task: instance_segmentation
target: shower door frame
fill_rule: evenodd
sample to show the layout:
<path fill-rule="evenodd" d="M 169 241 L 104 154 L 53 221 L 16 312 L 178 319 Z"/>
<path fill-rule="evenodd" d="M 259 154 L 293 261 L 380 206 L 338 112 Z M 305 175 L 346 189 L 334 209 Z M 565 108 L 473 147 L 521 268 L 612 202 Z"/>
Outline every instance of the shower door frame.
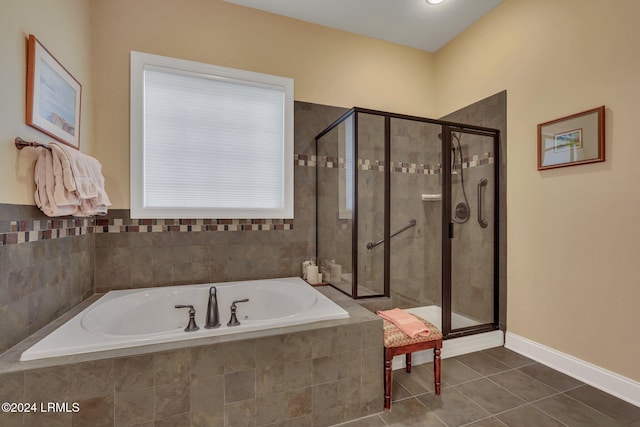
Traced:
<path fill-rule="evenodd" d="M 495 330 L 499 329 L 500 298 L 499 291 L 499 200 L 499 163 L 500 131 L 496 129 L 482 128 L 465 125 L 461 126 L 450 123 L 442 125 L 443 168 L 442 246 L 442 328 L 443 338 L 447 339 Z M 452 240 L 455 235 L 455 224 L 452 219 L 452 164 L 451 160 L 452 144 L 452 136 L 454 132 L 478 135 L 493 138 L 494 174 L 494 186 L 493 221 L 494 225 L 493 248 L 493 322 L 453 329 L 451 324 L 452 302 L 452 290 L 453 286 L 452 279 Z"/>
<path fill-rule="evenodd" d="M 353 189 L 352 246 L 351 250 L 352 264 L 352 273 L 351 294 L 329 283 L 335 289 L 354 299 L 363 299 L 381 297 L 390 297 L 390 262 L 391 180 L 391 119 L 406 120 L 432 124 L 441 126 L 442 132 L 442 208 L 442 297 L 441 305 L 442 311 L 442 333 L 444 339 L 475 334 L 499 329 L 499 194 L 499 153 L 500 131 L 496 129 L 443 120 L 432 119 L 416 116 L 393 113 L 357 107 L 352 107 L 315 137 L 317 155 L 318 143 L 321 138 L 348 118 L 353 114 L 353 160 L 354 164 Z M 451 176 L 451 132 L 460 132 L 493 137 L 495 193 L 493 211 L 494 231 L 493 322 L 468 327 L 451 329 L 451 263 L 452 253 L 451 236 L 452 231 L 451 201 L 452 197 Z M 358 114 L 366 114 L 384 117 L 384 229 L 383 234 L 384 244 L 383 294 L 358 296 L 358 179 L 359 175 L 358 160 Z M 316 260 L 318 257 L 318 210 L 316 206 Z M 316 186 L 318 186 L 318 169 L 316 168 Z"/>

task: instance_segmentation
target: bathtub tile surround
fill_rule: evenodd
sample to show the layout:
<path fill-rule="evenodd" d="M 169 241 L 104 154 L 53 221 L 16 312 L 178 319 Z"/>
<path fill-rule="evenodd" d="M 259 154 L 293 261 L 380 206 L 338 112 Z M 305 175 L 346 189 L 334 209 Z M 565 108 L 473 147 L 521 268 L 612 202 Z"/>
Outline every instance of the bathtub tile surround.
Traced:
<path fill-rule="evenodd" d="M 96 249 L 95 282 L 96 292 L 106 292 L 110 290 L 173 285 L 282 277 L 298 275 L 299 265 L 310 252 L 306 241 L 292 241 L 302 235 L 307 238 L 307 227 L 296 220 L 296 227 L 302 227 L 300 231 L 285 228 L 266 232 L 215 232 L 203 231 L 152 233 L 110 233 L 96 237 Z"/>
<path fill-rule="evenodd" d="M 72 237 L 41 240 L 29 238 L 34 232 L 41 235 L 45 232 L 40 227 L 50 222 L 33 207 L 29 207 L 0 205 L 0 231 L 6 240 L 8 236 L 14 235 L 28 225 L 35 227 L 36 231 L 23 231 L 28 243 L 18 244 L 21 239 L 16 238 L 16 244 L 0 245 L 0 352 L 4 351 L 42 327 L 93 293 L 94 235 L 79 233 L 72 234 L 66 232 L 75 228 L 61 228 L 69 223 L 58 221 L 54 230 Z M 15 218 L 31 218 L 30 223 L 7 219 L 9 215 Z M 57 232 L 50 236 L 58 236 Z"/>
<path fill-rule="evenodd" d="M 85 425 L 126 426 L 149 423 L 157 425 L 228 426 L 244 425 L 327 426 L 379 412 L 382 407 L 382 320 L 331 288 L 321 290 L 350 312 L 350 319 L 331 321 L 320 328 L 313 324 L 267 331 L 245 338 L 238 335 L 214 340 L 212 344 L 190 347 L 183 342 L 184 348 L 155 352 L 152 347 L 135 350 L 148 353 L 127 356 L 114 352 L 82 356 L 86 361 L 36 369 L 28 368 L 41 365 L 21 361 L 18 373 L 6 371 L 18 368 L 15 362 L 0 361 L 0 368 L 8 373 L 0 374 L 0 397 L 7 401 L 77 401 L 81 409 L 78 413 L 25 415 L 0 414 L 0 425 Z"/>
<path fill-rule="evenodd" d="M 108 216 L 95 219 L 49 219 L 37 207 L 0 204 L 0 323 L 0 352 L 6 350 L 93 293 L 119 289 L 262 278 L 284 277 L 299 275 L 299 264 L 315 254 L 315 167 L 295 166 L 295 220 L 186 220 L 174 219 L 137 221 L 129 219 L 128 210 L 111 210 Z M 314 155 L 314 136 L 346 110 L 342 108 L 295 102 L 295 142 L 296 162 Z"/>

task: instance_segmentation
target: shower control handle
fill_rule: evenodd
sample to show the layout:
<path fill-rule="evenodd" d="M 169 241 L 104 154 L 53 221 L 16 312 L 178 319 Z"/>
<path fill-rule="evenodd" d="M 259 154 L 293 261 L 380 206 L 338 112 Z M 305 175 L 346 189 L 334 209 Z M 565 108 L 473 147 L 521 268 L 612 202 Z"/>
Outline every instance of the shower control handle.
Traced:
<path fill-rule="evenodd" d="M 482 187 L 486 187 L 488 183 L 487 178 L 483 178 L 478 181 L 477 187 L 478 209 L 477 207 L 478 222 L 481 228 L 485 228 L 488 226 L 488 222 L 484 219 L 483 214 L 484 210 L 484 206 L 482 194 Z"/>

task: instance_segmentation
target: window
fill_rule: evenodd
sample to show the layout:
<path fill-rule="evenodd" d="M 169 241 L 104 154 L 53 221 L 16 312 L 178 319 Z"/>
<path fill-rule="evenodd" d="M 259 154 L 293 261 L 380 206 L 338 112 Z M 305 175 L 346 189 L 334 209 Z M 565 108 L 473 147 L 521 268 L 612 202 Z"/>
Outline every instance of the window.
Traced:
<path fill-rule="evenodd" d="M 293 218 L 293 79 L 135 52 L 131 53 L 131 217 L 137 218 Z"/>

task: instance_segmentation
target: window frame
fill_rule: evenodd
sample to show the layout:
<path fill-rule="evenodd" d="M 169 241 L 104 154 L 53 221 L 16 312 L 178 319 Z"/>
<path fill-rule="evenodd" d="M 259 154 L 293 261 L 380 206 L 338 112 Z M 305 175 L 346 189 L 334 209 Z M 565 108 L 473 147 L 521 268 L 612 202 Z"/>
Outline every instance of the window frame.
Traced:
<path fill-rule="evenodd" d="M 139 52 L 131 51 L 130 100 L 130 218 L 147 219 L 177 218 L 246 219 L 291 219 L 294 215 L 294 166 L 293 156 L 294 150 L 294 133 L 293 129 L 294 103 L 293 93 L 294 85 L 293 79 L 289 78 L 191 61 Z M 284 170 L 283 204 L 281 208 L 257 208 L 253 209 L 243 208 L 200 208 L 178 207 L 162 208 L 146 207 L 144 203 L 144 76 L 145 67 L 152 69 L 162 69 L 183 74 L 205 75 L 207 78 L 229 80 L 250 86 L 282 88 L 283 94 L 283 110 L 284 130 L 282 150 Z"/>

